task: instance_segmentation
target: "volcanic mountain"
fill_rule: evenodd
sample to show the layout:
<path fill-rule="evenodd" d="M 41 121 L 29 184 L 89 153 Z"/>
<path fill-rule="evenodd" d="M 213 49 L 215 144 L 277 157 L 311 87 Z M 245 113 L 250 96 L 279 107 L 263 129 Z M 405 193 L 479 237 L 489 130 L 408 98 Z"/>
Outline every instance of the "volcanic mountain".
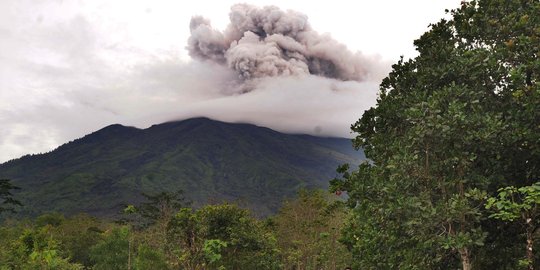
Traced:
<path fill-rule="evenodd" d="M 335 169 L 342 163 L 359 164 L 364 158 L 363 152 L 353 150 L 350 139 L 340 138 L 326 138 L 307 135 L 284 134 L 270 129 L 249 124 L 226 123 L 203 118 L 194 118 L 182 121 L 169 122 L 142 129 L 114 124 L 63 145 L 48 153 L 26 156 L 0 164 L 0 178 L 8 178 L 22 189 L 15 195 L 24 205 L 20 215 L 33 216 L 44 212 L 57 211 L 68 215 L 83 212 L 102 217 L 112 217 L 121 210 L 123 205 L 141 202 L 143 192 L 149 194 L 165 191 L 183 190 L 188 198 L 197 206 L 213 202 L 234 201 L 262 216 L 276 211 L 283 199 L 294 195 L 299 188 L 326 188 L 331 178 L 336 176 Z"/>

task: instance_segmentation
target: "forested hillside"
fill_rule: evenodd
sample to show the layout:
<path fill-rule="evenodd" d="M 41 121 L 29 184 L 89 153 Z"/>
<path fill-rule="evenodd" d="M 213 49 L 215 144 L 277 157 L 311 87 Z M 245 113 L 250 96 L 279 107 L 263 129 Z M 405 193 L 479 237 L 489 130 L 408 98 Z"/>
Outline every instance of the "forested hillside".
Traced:
<path fill-rule="evenodd" d="M 46 211 L 59 211 L 66 214 L 85 212 L 94 215 L 111 217 L 118 213 L 127 202 L 138 202 L 144 197 L 140 194 L 182 189 L 197 207 L 212 202 L 235 201 L 261 215 L 265 215 L 275 212 L 283 199 L 294 195 L 299 188 L 327 188 L 329 179 L 336 177 L 335 168 L 342 163 L 358 163 L 364 158 L 362 151 L 353 151 L 351 139 L 314 137 L 307 135 L 289 135 L 253 125 L 225 123 L 203 118 L 186 120 L 155 125 L 147 129 L 140 129 L 118 125 L 111 125 L 75 141 L 68 143 L 49 153 L 24 157 L 0 165 L 0 178 L 8 178 L 21 189 L 18 196 L 24 207 L 18 212 L 22 216 L 34 216 Z"/>

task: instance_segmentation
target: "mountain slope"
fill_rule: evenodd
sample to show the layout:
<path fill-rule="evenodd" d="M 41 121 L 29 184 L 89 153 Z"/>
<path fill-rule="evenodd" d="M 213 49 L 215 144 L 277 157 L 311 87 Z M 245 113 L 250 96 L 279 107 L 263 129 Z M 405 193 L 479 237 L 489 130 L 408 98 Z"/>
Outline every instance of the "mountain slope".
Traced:
<path fill-rule="evenodd" d="M 363 153 L 353 151 L 350 140 L 338 138 L 322 138 L 305 135 L 292 135 L 279 133 L 270 129 L 247 124 L 230 124 L 203 118 L 196 118 L 188 120 L 155 125 L 147 129 L 140 129 L 118 125 L 111 125 L 60 147 L 49 153 L 23 157 L 0 165 L 0 177 L 12 179 L 22 190 L 18 195 L 26 206 L 22 213 L 28 215 L 54 210 L 70 214 L 82 211 L 101 216 L 111 216 L 118 212 L 124 203 L 137 203 L 142 199 L 140 194 L 183 189 L 188 197 L 198 205 L 225 200 L 235 200 L 263 215 L 275 211 L 283 198 L 291 196 L 301 187 L 326 187 L 329 179 L 335 176 L 335 168 L 341 163 L 358 163 L 363 157 Z"/>

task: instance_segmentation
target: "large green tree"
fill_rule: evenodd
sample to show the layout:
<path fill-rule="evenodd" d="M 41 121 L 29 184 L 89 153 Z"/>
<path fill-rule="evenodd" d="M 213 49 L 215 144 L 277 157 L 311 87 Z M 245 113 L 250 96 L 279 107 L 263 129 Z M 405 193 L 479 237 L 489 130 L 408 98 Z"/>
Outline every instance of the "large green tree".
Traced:
<path fill-rule="evenodd" d="M 182 208 L 191 206 L 191 202 L 185 198 L 183 190 L 178 190 L 174 192 L 169 192 L 163 191 L 159 193 L 155 194 L 149 194 L 145 193 L 141 194 L 146 198 L 146 202 L 141 203 L 137 208 L 137 213 L 143 217 L 150 224 L 160 223 L 165 223 L 169 222 L 172 217 L 176 212 Z"/>
<path fill-rule="evenodd" d="M 347 210 L 341 201 L 331 202 L 326 193 L 320 190 L 300 190 L 296 198 L 285 201 L 277 215 L 270 220 L 275 230 L 281 254 L 284 270 L 294 269 L 298 270 L 311 269 L 326 269 L 331 270 L 338 269 L 342 269 L 350 264 L 350 254 L 339 241 L 341 229 L 345 223 Z"/>
<path fill-rule="evenodd" d="M 229 269 L 279 269 L 279 261 L 277 255 L 276 244 L 273 235 L 265 229 L 262 223 L 252 217 L 248 210 L 242 209 L 235 205 L 229 204 L 209 205 L 195 211 L 188 208 L 181 209 L 171 220 L 168 225 L 167 244 L 176 256 L 178 262 L 173 266 L 191 270 L 208 269 L 218 269 L 222 268 Z"/>
<path fill-rule="evenodd" d="M 90 251 L 90 258 L 94 264 L 93 269 L 102 270 L 115 270 L 126 269 L 130 270 L 133 269 L 132 256 L 133 248 L 130 242 L 132 232 L 130 231 L 128 227 L 124 226 L 124 227 L 113 228 L 111 231 L 106 233 L 103 240 L 92 247 Z"/>
<path fill-rule="evenodd" d="M 129 205 L 124 209 L 125 216 L 121 221 L 130 223 L 136 229 L 136 238 L 148 247 L 140 249 L 146 252 L 152 250 L 164 254 L 171 259 L 175 256 L 167 249 L 165 244 L 167 241 L 166 237 L 168 225 L 175 213 L 185 207 L 191 206 L 191 202 L 186 199 L 182 190 L 178 190 L 174 192 L 163 191 L 155 194 L 141 194 L 145 197 L 145 201 L 137 206 Z"/>
<path fill-rule="evenodd" d="M 23 226 L 5 227 L 1 227 L 0 234 L 2 238 L 2 246 L 0 246 L 0 269 L 47 269 L 70 270 L 79 270 L 85 268 L 80 264 L 70 262 L 69 258 L 63 256 L 61 249 L 57 240 L 53 238 L 52 226 L 48 225 L 41 227 L 31 228 L 21 224 Z"/>
<path fill-rule="evenodd" d="M 510 267 L 515 242 L 515 227 L 499 224 L 487 218 L 483 205 L 486 194 L 494 195 L 498 188 L 509 185 L 522 186 L 538 182 L 540 173 L 540 46 L 540 2 L 535 0 L 492 0 L 463 2 L 460 8 L 451 11 L 452 18 L 431 25 L 431 29 L 414 42 L 420 56 L 409 60 L 402 59 L 393 66 L 393 71 L 383 80 L 377 106 L 368 110 L 352 128 L 358 135 L 354 142 L 356 147 L 362 147 L 371 161 L 360 166 L 356 171 L 349 173 L 343 167 L 344 179 L 333 181 L 333 188 L 348 191 L 350 207 L 355 210 L 345 237 L 356 258 L 357 266 L 369 269 L 447 269 L 459 265 L 464 269 Z"/>
<path fill-rule="evenodd" d="M 85 214 L 80 214 L 65 219 L 59 224 L 51 229 L 51 231 L 55 239 L 59 240 L 59 247 L 65 256 L 70 258 L 71 261 L 84 265 L 86 267 L 90 267 L 93 265 L 90 257 L 91 249 L 102 240 L 104 236 L 103 232 L 106 228 L 104 222 L 98 220 L 98 219 Z M 38 217 L 37 223 L 40 219 Z"/>

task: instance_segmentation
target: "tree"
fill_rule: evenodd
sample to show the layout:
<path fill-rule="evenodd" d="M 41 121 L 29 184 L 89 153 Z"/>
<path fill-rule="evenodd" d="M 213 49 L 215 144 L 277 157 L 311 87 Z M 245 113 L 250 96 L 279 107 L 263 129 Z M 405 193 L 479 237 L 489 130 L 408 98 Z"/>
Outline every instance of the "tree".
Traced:
<path fill-rule="evenodd" d="M 130 256 L 132 247 L 131 247 L 129 238 L 131 233 L 128 227 L 124 227 L 114 228 L 106 234 L 103 240 L 91 248 L 90 257 L 94 264 L 93 269 L 101 270 L 130 269 Z"/>
<path fill-rule="evenodd" d="M 533 254 L 534 242 L 536 233 L 540 227 L 540 208 L 540 183 L 535 183 L 534 185 L 517 188 L 512 186 L 499 189 L 496 197 L 490 197 L 487 202 L 486 207 L 488 209 L 494 209 L 494 213 L 490 215 L 490 217 L 504 221 L 508 221 L 513 222 L 519 219 L 525 229 L 526 241 L 526 259 L 523 261 L 529 270 L 534 270 L 534 252 Z"/>
<path fill-rule="evenodd" d="M 137 256 L 135 260 L 135 269 L 140 270 L 145 270 L 162 269 L 164 270 L 169 269 L 165 259 L 165 255 L 158 250 L 152 248 L 144 244 L 140 244 L 137 251 Z"/>
<path fill-rule="evenodd" d="M 56 212 L 52 212 L 50 213 L 46 213 L 41 215 L 36 218 L 35 222 L 34 222 L 37 227 L 43 227 L 48 225 L 53 227 L 57 227 L 61 225 L 65 220 L 65 218 L 63 214 Z"/>
<path fill-rule="evenodd" d="M 285 201 L 283 205 L 276 216 L 271 220 L 275 229 L 279 247 L 281 251 L 283 265 L 283 269 L 341 269 L 350 264 L 350 258 L 349 253 L 342 244 L 338 242 L 340 232 L 346 220 L 346 213 L 339 203 L 331 203 L 324 192 L 320 190 L 300 190 L 296 198 Z"/>
<path fill-rule="evenodd" d="M 174 192 L 168 192 L 164 191 L 156 194 L 142 194 L 146 201 L 137 206 L 129 205 L 124 209 L 124 214 L 129 215 L 124 218 L 124 221 L 128 221 L 136 230 L 136 237 L 146 246 L 153 249 L 158 253 L 164 255 L 170 260 L 174 260 L 174 255 L 171 250 L 167 248 L 166 243 L 167 228 L 171 220 L 176 212 L 192 204 L 185 198 L 182 190 L 178 190 Z M 133 243 L 133 239 L 129 239 L 129 244 Z M 144 252 L 150 249 L 143 249 Z"/>
<path fill-rule="evenodd" d="M 73 262 L 79 263 L 88 268 L 93 266 L 92 260 L 90 258 L 90 251 L 92 247 L 100 242 L 103 238 L 103 232 L 105 229 L 104 223 L 95 218 L 85 214 L 79 214 L 63 220 L 59 225 L 52 228 L 51 231 L 55 239 L 59 240 L 59 247 L 64 254 Z"/>
<path fill-rule="evenodd" d="M 333 188 L 347 191 L 349 196 L 348 204 L 353 210 L 353 218 L 345 238 L 355 257 L 358 268 L 401 268 L 446 269 L 454 267 L 459 263 L 463 269 L 480 268 L 491 269 L 502 266 L 497 259 L 507 256 L 500 247 L 507 244 L 495 223 L 488 219 L 482 201 L 486 194 L 494 194 L 498 188 L 511 185 L 524 186 L 539 181 L 540 167 L 540 70 L 539 46 L 540 20 L 540 2 L 532 0 L 490 1 L 463 1 L 461 7 L 451 12 L 452 18 L 431 25 L 431 29 L 414 42 L 420 55 L 410 60 L 401 59 L 382 83 L 377 106 L 368 110 L 351 128 L 359 134 L 354 141 L 355 147 L 362 147 L 370 160 L 351 173 L 342 167 L 343 178 L 332 182 Z"/>
<path fill-rule="evenodd" d="M 188 208 L 181 209 L 171 220 L 168 227 L 167 241 L 169 246 L 177 256 L 179 265 L 184 269 L 194 270 L 203 269 L 217 269 L 221 267 L 228 269 L 279 269 L 274 239 L 271 234 L 265 231 L 260 221 L 255 220 L 248 211 L 230 203 L 220 205 L 208 205 L 196 211 Z"/>
<path fill-rule="evenodd" d="M 19 201 L 14 198 L 13 191 L 16 190 L 21 189 L 18 187 L 13 185 L 9 179 L 0 179 L 0 214 L 5 213 L 3 212 L 15 213 L 15 209 L 17 206 L 21 206 L 23 205 Z"/>
<path fill-rule="evenodd" d="M 183 190 L 178 190 L 174 192 L 165 192 L 165 191 L 155 194 L 148 194 L 144 193 L 142 194 L 145 198 L 146 202 L 140 204 L 137 208 L 137 212 L 145 219 L 151 224 L 162 221 L 163 223 L 167 223 L 176 212 L 180 209 L 184 207 L 188 207 L 192 204 L 184 196 Z"/>
<path fill-rule="evenodd" d="M 69 262 L 69 260 L 61 257 L 59 252 L 57 249 L 57 244 L 53 239 L 48 239 L 45 246 L 43 248 L 34 250 L 30 253 L 28 257 L 28 261 L 23 267 L 23 269 L 47 269 L 70 270 L 80 270 L 84 269 L 82 265 L 74 263 Z"/>
<path fill-rule="evenodd" d="M 52 226 L 48 226 L 35 228 L 24 228 L 17 239 L 12 239 L 7 245 L 9 249 L 7 253 L 0 254 L 0 269 L 48 269 L 71 270 L 78 270 L 83 269 L 82 265 L 70 262 L 68 258 L 62 255 L 58 241 L 53 236 L 51 232 Z"/>
<path fill-rule="evenodd" d="M 176 213 L 168 224 L 167 231 L 167 245 L 171 253 L 175 254 L 177 261 L 173 265 L 177 267 L 180 266 L 185 269 L 190 270 L 198 270 L 203 268 L 203 258 L 202 247 L 204 240 L 201 234 L 201 224 L 198 220 L 192 209 L 188 208 L 182 208 Z"/>
<path fill-rule="evenodd" d="M 208 265 L 211 267 L 221 269 L 219 268 L 224 268 L 224 267 L 221 263 L 223 248 L 227 248 L 227 243 L 218 239 L 211 239 L 209 240 L 205 240 L 203 247 L 203 252 L 205 257 L 208 262 Z"/>

